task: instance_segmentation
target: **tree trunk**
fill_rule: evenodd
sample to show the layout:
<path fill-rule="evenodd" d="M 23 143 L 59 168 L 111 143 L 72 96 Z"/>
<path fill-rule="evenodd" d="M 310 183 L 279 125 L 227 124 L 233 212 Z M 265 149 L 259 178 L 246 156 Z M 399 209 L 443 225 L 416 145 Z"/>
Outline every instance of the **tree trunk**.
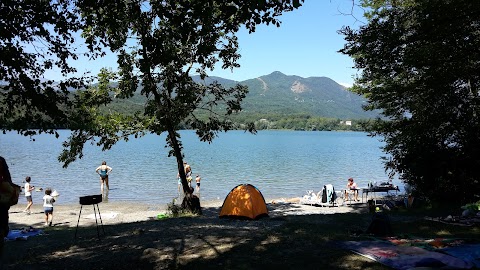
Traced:
<path fill-rule="evenodd" d="M 193 191 L 187 181 L 185 171 L 183 164 L 183 158 L 179 144 L 177 139 L 175 135 L 175 130 L 171 129 L 168 129 L 168 132 L 170 139 L 175 155 L 177 162 L 178 170 L 181 180 L 184 194 L 184 198 L 181 205 L 182 208 L 196 214 L 200 214 L 202 213 L 200 205 L 200 201 L 197 196 L 193 195 Z"/>
<path fill-rule="evenodd" d="M 181 208 L 186 209 L 187 209 L 193 213 L 196 214 L 201 215 L 202 213 L 200 202 L 199 198 L 191 193 L 187 193 L 189 194 L 185 194 L 185 196 L 182 202 L 181 207 Z"/>

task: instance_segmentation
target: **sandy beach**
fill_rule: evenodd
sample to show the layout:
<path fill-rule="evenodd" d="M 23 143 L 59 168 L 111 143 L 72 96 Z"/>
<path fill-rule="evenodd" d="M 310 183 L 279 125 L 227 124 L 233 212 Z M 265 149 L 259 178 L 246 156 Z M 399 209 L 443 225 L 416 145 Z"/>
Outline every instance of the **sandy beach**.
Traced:
<path fill-rule="evenodd" d="M 7 241 L 3 258 L 5 269 L 141 269 L 290 269 L 304 268 L 325 269 L 368 269 L 383 270 L 389 268 L 339 246 L 339 242 L 346 241 L 371 240 L 372 235 L 364 233 L 371 223 L 372 216 L 368 211 L 367 203 L 357 202 L 343 206 L 327 207 L 302 205 L 290 199 L 271 199 L 266 201 L 270 217 L 257 220 L 225 219 L 218 217 L 223 200 L 201 202 L 203 215 L 194 217 L 188 216 L 174 218 L 156 219 L 157 215 L 166 212 L 167 205 L 152 205 L 127 202 L 99 202 L 104 230 L 97 228 L 92 204 L 83 206 L 78 229 L 76 229 L 81 205 L 55 205 L 53 227 L 45 227 L 43 210 L 41 204 L 35 204 L 31 215 L 23 214 L 24 204 L 13 206 L 10 212 L 10 226 L 12 230 L 31 227 L 41 229 L 40 236 L 28 237 L 28 241 Z M 392 229 L 396 235 L 414 235 L 423 239 L 430 239 L 448 231 L 457 237 L 468 239 L 478 239 L 478 231 L 471 227 L 457 226 L 424 220 L 425 212 L 391 211 Z"/>
<path fill-rule="evenodd" d="M 46 226 L 42 205 L 34 204 L 31 215 L 22 212 L 26 204 L 21 204 L 11 207 L 9 225 L 12 230 L 32 227 L 43 230 L 41 237 L 31 237 L 26 241 L 8 241 L 4 259 L 8 269 L 178 269 L 194 267 L 196 269 L 224 269 L 231 261 L 230 254 L 234 255 L 234 260 L 242 263 L 254 259 L 266 265 L 274 264 L 281 259 L 265 254 L 266 260 L 257 252 L 274 252 L 284 250 L 309 256 L 308 250 L 316 250 L 321 241 L 317 240 L 305 245 L 304 232 L 311 231 L 313 226 L 318 230 L 339 218 L 338 213 L 345 213 L 350 218 L 357 213 L 366 211 L 365 204 L 358 203 L 347 206 L 325 207 L 302 205 L 282 198 L 275 200 L 267 200 L 269 217 L 253 221 L 224 219 L 218 217 L 223 200 L 201 202 L 202 215 L 192 218 L 188 217 L 156 219 L 157 215 L 166 212 L 167 205 L 152 205 L 127 202 L 103 202 L 98 204 L 101 214 L 104 231 L 94 229 L 96 223 L 93 205 L 55 205 L 54 212 L 53 227 Z M 287 247 L 276 248 L 282 238 L 291 239 L 284 243 Z M 358 219 L 355 224 L 347 225 L 348 228 L 359 229 Z M 79 219 L 78 238 L 76 227 Z M 251 250 L 257 250 L 252 258 Z M 242 269 L 256 269 L 250 266 Z M 239 267 L 226 267 L 233 270 Z M 82 212 L 79 220 L 80 207 Z M 300 236 L 300 240 L 294 239 Z"/>
<path fill-rule="evenodd" d="M 142 204 L 131 202 L 109 202 L 98 204 L 102 221 L 104 225 L 144 221 L 154 219 L 160 214 L 167 212 L 167 205 L 156 205 Z M 267 206 L 269 210 L 269 216 L 272 218 L 291 215 L 329 214 L 366 211 L 366 205 L 359 203 L 348 206 L 322 207 L 285 202 L 281 199 L 267 201 Z M 95 218 L 94 207 L 91 205 L 70 204 L 68 205 L 55 205 L 54 210 L 53 226 L 77 227 L 77 221 L 79 226 L 88 226 L 95 225 Z M 31 226 L 35 228 L 40 228 L 45 227 L 45 218 L 42 205 L 38 204 L 33 204 L 31 214 L 24 213 L 25 204 L 18 204 L 10 208 L 10 217 L 9 221 L 11 229 L 27 227 Z M 217 218 L 224 200 L 211 201 L 201 202 L 201 203 L 204 218 Z M 100 218 L 97 210 L 97 221 L 100 222 Z M 81 214 L 79 219 L 80 209 Z"/>

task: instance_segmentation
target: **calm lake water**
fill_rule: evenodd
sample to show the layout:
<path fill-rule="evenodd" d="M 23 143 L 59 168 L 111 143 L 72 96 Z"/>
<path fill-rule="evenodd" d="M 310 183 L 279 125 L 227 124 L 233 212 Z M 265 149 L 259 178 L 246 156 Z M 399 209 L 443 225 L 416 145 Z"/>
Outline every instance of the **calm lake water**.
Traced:
<path fill-rule="evenodd" d="M 308 189 L 318 191 L 326 184 L 332 183 L 338 190 L 344 187 L 348 178 L 352 176 L 361 187 L 367 186 L 369 181 L 383 182 L 388 180 L 381 159 L 382 153 L 380 148 L 383 144 L 376 138 L 372 138 L 361 132 L 261 131 L 254 135 L 240 131 L 234 131 L 223 133 L 210 144 L 199 141 L 193 131 L 181 131 L 184 148 L 185 159 L 191 166 L 194 174 L 200 174 L 202 178 L 200 196 L 202 200 L 223 200 L 230 190 L 239 184 L 250 183 L 257 187 L 268 201 L 274 198 L 303 196 Z M 61 130 L 59 140 L 51 135 L 36 136 L 35 141 L 12 132 L 0 135 L 0 155 L 7 159 L 14 182 L 22 186 L 26 176 L 31 176 L 33 186 L 56 189 L 60 194 L 57 204 L 77 203 L 80 196 L 100 194 L 99 176 L 94 172 L 104 159 L 113 169 L 110 178 L 110 191 L 108 195 L 108 202 L 119 201 L 127 201 L 157 204 L 167 204 L 177 197 L 176 162 L 175 157 L 168 157 L 168 148 L 165 148 L 165 135 L 151 135 L 116 144 L 110 151 L 102 152 L 100 148 L 89 144 L 85 146 L 83 158 L 72 163 L 68 168 L 64 169 L 57 159 L 62 149 L 62 142 L 68 138 L 70 131 Z M 43 192 L 33 192 L 34 203 L 40 203 Z M 393 183 L 403 187 L 400 181 L 394 179 Z M 20 202 L 26 202 L 22 197 Z"/>

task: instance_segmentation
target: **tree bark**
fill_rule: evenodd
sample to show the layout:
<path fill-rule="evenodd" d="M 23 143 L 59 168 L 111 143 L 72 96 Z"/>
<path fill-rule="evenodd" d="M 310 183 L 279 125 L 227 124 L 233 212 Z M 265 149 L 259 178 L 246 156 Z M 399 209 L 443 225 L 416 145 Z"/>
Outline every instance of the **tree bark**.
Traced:
<path fill-rule="evenodd" d="M 202 213 L 200 202 L 199 198 L 191 193 L 187 193 L 189 194 L 185 194 L 185 196 L 182 202 L 181 207 L 181 208 L 186 209 L 187 209 L 193 213 L 196 214 L 201 215 Z"/>

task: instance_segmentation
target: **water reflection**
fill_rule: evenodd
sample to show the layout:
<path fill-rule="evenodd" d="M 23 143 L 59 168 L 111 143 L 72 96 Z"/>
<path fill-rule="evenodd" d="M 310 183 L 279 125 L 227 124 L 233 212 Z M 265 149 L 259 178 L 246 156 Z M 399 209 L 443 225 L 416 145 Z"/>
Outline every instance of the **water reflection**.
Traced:
<path fill-rule="evenodd" d="M 104 203 L 108 203 L 108 198 L 110 189 L 109 191 L 109 189 L 105 189 L 105 190 L 102 195 L 102 200 Z"/>

